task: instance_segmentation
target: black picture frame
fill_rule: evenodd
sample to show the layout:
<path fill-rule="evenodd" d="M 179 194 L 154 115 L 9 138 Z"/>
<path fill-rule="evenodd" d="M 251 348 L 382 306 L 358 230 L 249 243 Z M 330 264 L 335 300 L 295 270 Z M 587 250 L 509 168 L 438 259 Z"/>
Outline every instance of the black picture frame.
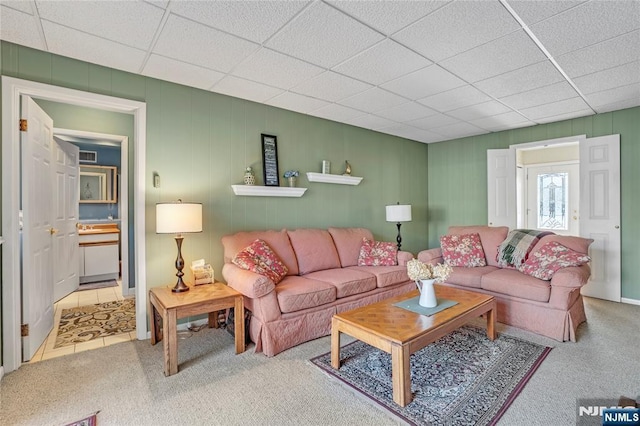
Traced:
<path fill-rule="evenodd" d="M 262 146 L 263 174 L 265 186 L 279 186 L 279 176 L 277 152 L 277 137 L 273 135 L 261 134 Z"/>

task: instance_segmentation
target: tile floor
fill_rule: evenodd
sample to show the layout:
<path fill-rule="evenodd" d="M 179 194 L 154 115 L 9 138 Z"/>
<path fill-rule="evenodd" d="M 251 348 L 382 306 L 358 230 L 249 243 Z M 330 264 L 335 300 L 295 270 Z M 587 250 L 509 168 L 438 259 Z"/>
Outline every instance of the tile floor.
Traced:
<path fill-rule="evenodd" d="M 135 340 L 136 336 L 136 331 L 96 339 L 86 342 L 74 345 L 69 345 L 54 349 L 54 345 L 56 340 L 62 309 L 106 302 L 124 299 L 119 284 L 117 287 L 113 287 L 91 290 L 77 291 L 68 295 L 54 304 L 54 328 L 29 362 L 32 363 L 56 357 L 70 354 L 87 350 L 99 348 L 131 340 Z"/>

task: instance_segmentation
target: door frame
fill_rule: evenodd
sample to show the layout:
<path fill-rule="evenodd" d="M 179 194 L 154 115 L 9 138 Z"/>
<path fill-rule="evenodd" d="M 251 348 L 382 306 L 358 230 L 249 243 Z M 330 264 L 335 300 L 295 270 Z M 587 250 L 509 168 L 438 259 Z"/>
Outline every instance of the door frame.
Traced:
<path fill-rule="evenodd" d="M 129 140 L 128 136 L 60 128 L 54 127 L 54 136 L 68 137 L 70 139 L 62 139 L 72 143 L 74 138 L 90 139 L 113 142 L 119 144 L 120 148 L 120 189 L 118 195 L 119 204 L 120 208 L 118 217 L 121 225 L 120 239 L 122 260 L 121 285 L 121 289 L 123 296 L 129 295 L 132 289 L 129 288 L 129 240 L 128 225 L 129 221 L 128 212 L 129 205 L 128 200 L 128 184 L 129 180 L 128 171 L 129 166 L 128 149 L 128 144 Z"/>
<path fill-rule="evenodd" d="M 20 99 L 22 95 L 80 106 L 130 114 L 134 116 L 134 162 L 134 203 L 138 208 L 134 210 L 136 306 L 137 339 L 146 339 L 148 333 L 146 315 L 147 306 L 146 289 L 145 215 L 146 209 L 145 194 L 146 140 L 146 104 L 142 102 L 87 92 L 10 77 L 2 76 L 2 229 L 4 240 L 2 255 L 2 361 L 3 373 L 14 371 L 21 366 L 21 338 L 20 333 L 21 311 L 21 289 L 19 212 L 20 172 L 19 161 L 20 157 L 19 140 Z"/>

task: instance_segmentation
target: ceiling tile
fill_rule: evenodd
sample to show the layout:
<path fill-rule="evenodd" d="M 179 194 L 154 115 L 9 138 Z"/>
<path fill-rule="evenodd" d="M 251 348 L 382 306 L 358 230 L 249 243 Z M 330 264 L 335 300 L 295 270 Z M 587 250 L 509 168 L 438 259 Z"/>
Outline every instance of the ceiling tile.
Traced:
<path fill-rule="evenodd" d="M 523 21 L 529 26 L 543 20 L 551 17 L 585 2 L 583 1 L 564 0 L 560 1 L 542 1 L 520 0 L 507 0 L 508 5 L 512 8 Z"/>
<path fill-rule="evenodd" d="M 2 6 L 0 6 L 0 39 L 33 48 L 44 50 L 45 46 L 39 32 L 36 18 L 32 15 Z"/>
<path fill-rule="evenodd" d="M 173 1 L 171 12 L 201 23 L 247 39 L 261 44 L 292 18 L 310 2 L 307 1 L 217 1 Z"/>
<path fill-rule="evenodd" d="M 511 111 L 508 107 L 495 100 L 492 100 L 474 105 L 465 107 L 448 112 L 447 114 L 464 121 L 468 121 L 484 117 L 505 113 Z"/>
<path fill-rule="evenodd" d="M 229 72 L 232 68 L 260 47 L 257 44 L 229 35 L 175 15 L 171 15 L 168 19 L 152 52 L 168 57 L 223 72 Z"/>
<path fill-rule="evenodd" d="M 437 114 L 437 112 L 416 102 L 408 102 L 388 109 L 384 109 L 376 112 L 376 115 L 398 122 L 405 122 Z"/>
<path fill-rule="evenodd" d="M 476 135 L 487 133 L 487 131 L 471 124 L 464 122 L 459 122 L 461 123 L 451 124 L 446 126 L 434 128 L 433 131 L 446 137 L 450 139 L 459 138 Z"/>
<path fill-rule="evenodd" d="M 589 109 L 589 106 L 585 103 L 583 99 L 579 97 L 550 103 L 530 108 L 519 110 L 520 113 L 532 121 L 541 122 L 541 119 L 556 116 L 561 114 L 574 112 Z"/>
<path fill-rule="evenodd" d="M 397 124 L 386 128 L 379 129 L 378 131 L 412 140 L 427 143 L 441 141 L 445 139 L 443 136 L 436 133 L 406 125 Z"/>
<path fill-rule="evenodd" d="M 312 79 L 295 86 L 291 91 L 298 93 L 333 102 L 348 97 L 366 90 L 373 86 L 330 71 L 327 71 Z"/>
<path fill-rule="evenodd" d="M 460 121 L 452 117 L 442 114 L 438 113 L 431 116 L 410 121 L 406 123 L 411 126 L 426 130 L 430 130 L 434 128 L 457 123 L 460 123 Z"/>
<path fill-rule="evenodd" d="M 37 1 L 37 7 L 40 18 L 50 21 L 100 37 L 140 49 L 146 50 L 150 48 L 151 43 L 164 14 L 162 9 L 145 2 L 95 1 Z"/>
<path fill-rule="evenodd" d="M 283 92 L 283 90 L 258 83 L 228 75 L 221 80 L 213 87 L 212 91 L 223 94 L 257 102 L 264 102 Z"/>
<path fill-rule="evenodd" d="M 638 83 L 628 85 L 590 94 L 586 96 L 587 100 L 596 107 L 629 100 L 636 100 L 636 105 L 640 105 L 640 84 Z"/>
<path fill-rule="evenodd" d="M 583 94 L 588 94 L 640 82 L 640 61 L 636 61 L 628 64 L 612 68 L 580 77 L 573 79 L 574 82 Z"/>
<path fill-rule="evenodd" d="M 529 26 L 532 31 L 547 49 L 552 56 L 558 56 L 626 33 L 640 28 L 640 3 L 636 1 L 590 1 L 536 24 Z"/>
<path fill-rule="evenodd" d="M 422 104 L 426 105 L 440 112 L 445 112 L 491 100 L 490 97 L 472 86 L 468 85 L 417 100 Z"/>
<path fill-rule="evenodd" d="M 364 23 L 388 35 L 392 34 L 428 14 L 447 4 L 447 1 L 434 1 L 432 2 L 424 1 L 358 1 L 346 0 L 348 1 L 330 1 L 328 2 Z"/>
<path fill-rule="evenodd" d="M 582 109 L 582 110 L 571 112 L 569 112 L 557 115 L 546 117 L 536 120 L 536 122 L 541 124 L 561 121 L 566 120 L 592 115 L 595 113 L 590 109 Z"/>
<path fill-rule="evenodd" d="M 370 114 L 366 114 L 344 121 L 350 124 L 363 128 L 375 130 L 387 127 L 396 124 L 396 122 L 377 116 Z"/>
<path fill-rule="evenodd" d="M 517 112 L 511 111 L 509 112 L 488 117 L 485 117 L 470 121 L 471 124 L 489 131 L 498 131 L 503 129 L 521 127 L 532 125 L 536 124 L 528 120 Z"/>
<path fill-rule="evenodd" d="M 26 13 L 33 16 L 33 8 L 34 2 L 30 0 L 8 1 L 3 0 L 1 5 L 12 9 Z M 6 11 L 2 10 L 3 14 Z"/>
<path fill-rule="evenodd" d="M 331 104 L 326 106 L 310 112 L 309 114 L 314 116 L 331 120 L 341 122 L 352 119 L 365 114 L 361 111 L 356 110 L 341 105 L 335 104 Z"/>
<path fill-rule="evenodd" d="M 305 113 L 318 109 L 329 104 L 328 102 L 298 94 L 289 92 L 285 92 L 272 98 L 266 102 L 267 104 L 289 110 Z"/>
<path fill-rule="evenodd" d="M 152 54 L 147 61 L 141 74 L 148 76 L 168 81 L 172 81 L 189 86 L 208 90 L 211 86 L 222 78 L 224 74 L 205 68 Z"/>
<path fill-rule="evenodd" d="M 323 72 L 322 68 L 316 66 L 282 54 L 266 48 L 262 48 L 245 60 L 233 70 L 232 74 L 237 76 L 284 89 L 288 89 Z"/>
<path fill-rule="evenodd" d="M 519 110 L 562 100 L 573 98 L 579 95 L 568 82 L 565 81 L 513 95 L 506 97 L 500 98 L 500 100 L 514 109 Z"/>
<path fill-rule="evenodd" d="M 465 82 L 437 65 L 432 65 L 381 85 L 382 88 L 398 94 L 412 100 L 416 100 L 431 95 L 449 90 L 464 85 Z"/>
<path fill-rule="evenodd" d="M 561 73 L 555 67 L 550 61 L 544 61 L 531 65 L 490 78 L 478 82 L 473 85 L 488 94 L 496 98 L 500 98 L 522 92 L 560 82 L 565 80 Z"/>
<path fill-rule="evenodd" d="M 266 46 L 290 55 L 324 67 L 330 68 L 385 38 L 381 34 L 375 31 L 322 2 L 317 2 L 306 9 L 282 29 L 272 38 L 266 42 Z"/>
<path fill-rule="evenodd" d="M 75 30 L 47 21 L 42 21 L 45 36 L 49 50 L 56 52 L 57 54 L 121 70 L 137 73 L 142 66 L 146 55 L 145 51 L 140 50 Z"/>
<path fill-rule="evenodd" d="M 343 63 L 333 68 L 334 71 L 341 73 L 372 84 L 377 85 L 425 67 L 431 64 L 430 61 L 395 42 L 388 39 L 355 56 Z"/>
<path fill-rule="evenodd" d="M 635 99 L 630 99 L 622 101 L 617 101 L 613 103 L 607 104 L 600 106 L 595 106 L 594 109 L 599 113 L 603 113 L 635 107 L 640 106 L 640 102 L 637 98 Z"/>
<path fill-rule="evenodd" d="M 376 87 L 375 87 L 368 90 L 339 101 L 340 104 L 367 112 L 374 112 L 405 103 L 407 100 L 399 96 Z"/>
<path fill-rule="evenodd" d="M 524 31 L 519 31 L 473 49 L 442 62 L 440 65 L 469 82 L 474 82 L 482 80 L 542 61 L 547 58 Z"/>
<path fill-rule="evenodd" d="M 604 42 L 557 57 L 556 59 L 561 68 L 572 78 L 611 68 L 631 62 L 640 60 L 640 29 Z"/>
<path fill-rule="evenodd" d="M 437 62 L 456 55 L 472 48 L 483 44 L 520 29 L 519 24 L 503 6 L 497 1 L 459 1 L 450 3 L 403 30 L 393 35 L 393 38 L 425 56 L 432 61 Z"/>

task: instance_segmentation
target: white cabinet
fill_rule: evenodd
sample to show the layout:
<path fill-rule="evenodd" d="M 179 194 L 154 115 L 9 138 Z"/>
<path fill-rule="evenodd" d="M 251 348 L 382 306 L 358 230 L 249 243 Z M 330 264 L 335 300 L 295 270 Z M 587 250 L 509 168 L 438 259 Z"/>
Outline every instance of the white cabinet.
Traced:
<path fill-rule="evenodd" d="M 81 230 L 79 237 L 80 247 L 79 253 L 80 271 L 80 282 L 82 283 L 112 279 L 117 279 L 119 276 L 120 265 L 119 254 L 119 233 L 107 233 L 85 234 L 84 236 Z"/>

